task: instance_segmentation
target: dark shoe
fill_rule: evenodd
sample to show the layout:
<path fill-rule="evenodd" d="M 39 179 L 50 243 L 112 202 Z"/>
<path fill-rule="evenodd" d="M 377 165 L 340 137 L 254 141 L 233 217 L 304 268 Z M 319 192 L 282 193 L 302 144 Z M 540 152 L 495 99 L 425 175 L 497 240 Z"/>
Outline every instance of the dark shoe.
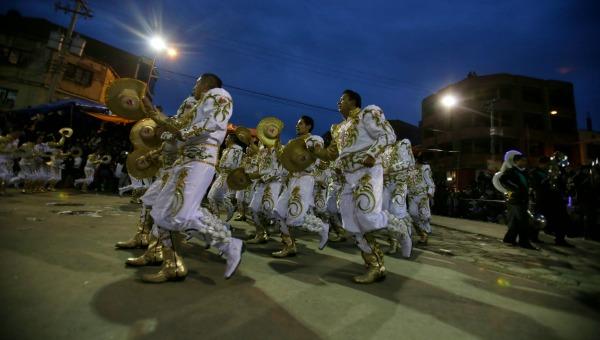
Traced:
<path fill-rule="evenodd" d="M 539 251 L 541 249 L 537 247 L 528 242 L 528 243 L 519 244 L 520 247 L 527 249 Z"/>
<path fill-rule="evenodd" d="M 512 240 L 505 237 L 502 242 L 511 245 L 515 246 L 518 245 L 516 240 Z"/>
<path fill-rule="evenodd" d="M 556 240 L 555 241 L 555 245 L 558 246 L 566 247 L 570 248 L 574 248 L 575 246 L 567 242 L 566 240 L 562 239 L 558 239 Z"/>

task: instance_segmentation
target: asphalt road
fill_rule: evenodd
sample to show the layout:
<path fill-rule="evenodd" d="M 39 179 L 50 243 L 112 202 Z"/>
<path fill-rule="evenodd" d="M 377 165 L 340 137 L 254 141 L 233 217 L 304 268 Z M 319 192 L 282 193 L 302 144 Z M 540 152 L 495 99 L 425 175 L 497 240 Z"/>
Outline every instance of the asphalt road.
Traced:
<path fill-rule="evenodd" d="M 224 261 L 212 250 L 205 251 L 198 240 L 185 244 L 182 251 L 190 273 L 185 281 L 158 285 L 145 284 L 139 281 L 140 275 L 158 268 L 125 268 L 125 259 L 142 251 L 115 251 L 114 242 L 130 238 L 134 231 L 139 208 L 120 197 L 66 192 L 25 195 L 9 190 L 9 196 L 0 197 L 0 325 L 4 339 L 283 339 L 539 339 L 595 339 L 600 333 L 600 294 L 597 244 L 577 242 L 576 250 L 555 249 L 549 245 L 538 253 L 507 247 L 494 238 L 437 227 L 428 246 L 415 249 L 412 260 L 386 256 L 387 277 L 385 281 L 370 285 L 355 285 L 350 278 L 364 270 L 357 248 L 350 242 L 330 245 L 322 251 L 317 250 L 316 236 L 300 233 L 298 243 L 300 254 L 292 259 L 272 259 L 269 254 L 279 247 L 278 238 L 265 245 L 249 246 L 236 276 L 229 280 L 223 280 Z M 238 223 L 234 234 L 242 238 L 251 228 Z"/>

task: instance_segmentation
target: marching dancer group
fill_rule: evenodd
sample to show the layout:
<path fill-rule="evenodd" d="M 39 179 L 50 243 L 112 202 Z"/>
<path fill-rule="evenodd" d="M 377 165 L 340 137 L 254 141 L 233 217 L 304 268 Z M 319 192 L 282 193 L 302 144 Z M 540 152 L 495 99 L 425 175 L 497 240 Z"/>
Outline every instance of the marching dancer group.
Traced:
<path fill-rule="evenodd" d="M 43 135 L 37 138 L 36 143 L 30 142 L 20 143 L 19 136 L 22 134 L 18 131 L 14 131 L 4 136 L 0 136 L 0 193 L 4 193 L 8 185 L 13 185 L 22 188 L 21 193 L 33 193 L 49 191 L 55 191 L 56 184 L 62 180 L 62 172 L 64 168 L 64 159 L 68 156 L 72 156 L 72 153 L 63 151 L 62 148 L 64 146 L 66 139 L 72 136 L 73 130 L 69 128 L 63 128 L 58 131 L 61 137 L 58 142 L 54 140 L 54 135 L 48 135 L 45 139 Z M 18 171 L 14 172 L 14 163 L 18 158 Z"/>
<path fill-rule="evenodd" d="M 143 255 L 126 260 L 130 266 L 163 265 L 156 273 L 142 276 L 142 281 L 156 283 L 183 279 L 187 274 L 187 268 L 180 254 L 177 233 L 187 238 L 197 237 L 216 249 L 226 259 L 225 278 L 231 277 L 239 266 L 245 242 L 232 236 L 229 220 L 237 213 L 236 220 L 251 220 L 256 231 L 245 243 L 258 244 L 269 242 L 271 232 L 277 229 L 281 237 L 281 248 L 271 254 L 274 258 L 298 255 L 294 235 L 298 229 L 315 233 L 319 240 L 318 248 L 323 249 L 329 242 L 344 241 L 348 235 L 353 238 L 365 263 L 366 272 L 353 278 L 356 283 L 372 283 L 385 277 L 384 253 L 376 239 L 378 235 L 389 240 L 389 254 L 396 253 L 399 249 L 404 257 L 409 258 L 412 250 L 412 228 L 418 235 L 418 242 L 427 243 L 427 235 L 431 232 L 429 202 L 435 191 L 429 166 L 413 154 L 410 141 L 406 139 L 398 140 L 382 109 L 374 105 L 362 107 L 360 94 L 350 90 L 344 91 L 338 102 L 338 108 L 343 117 L 341 123 L 331 126 L 331 141 L 312 134 L 314 122 L 310 116 L 300 116 L 296 126 L 297 136 L 285 145 L 279 140 L 284 122 L 274 117 L 263 118 L 256 127 L 257 144 L 253 139 L 250 129 L 240 127 L 227 136 L 227 127 L 233 112 L 233 102 L 218 76 L 208 73 L 197 79 L 193 97 L 187 98 L 173 117 L 166 117 L 145 99 L 143 86 L 131 79 L 115 81 L 108 90 L 107 102 L 114 113 L 131 118 L 142 112 L 144 117 L 130 137 L 136 149 L 128 156 L 127 167 L 130 175 L 140 178 L 156 178 L 141 197 L 142 207 L 136 233 L 131 240 L 117 243 L 117 248 L 147 248 Z M 225 149 L 219 151 L 225 140 Z"/>

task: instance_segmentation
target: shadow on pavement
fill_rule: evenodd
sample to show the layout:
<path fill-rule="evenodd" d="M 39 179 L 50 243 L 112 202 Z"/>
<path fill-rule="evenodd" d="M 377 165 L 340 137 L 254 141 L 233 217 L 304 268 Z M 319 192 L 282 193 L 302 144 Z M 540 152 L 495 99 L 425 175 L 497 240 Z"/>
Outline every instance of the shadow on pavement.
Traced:
<path fill-rule="evenodd" d="M 340 285 L 362 293 L 370 294 L 377 298 L 385 299 L 426 314 L 430 315 L 441 322 L 462 330 L 477 337 L 489 339 L 504 339 L 507 335 L 507 326 L 512 325 L 519 325 L 519 330 L 509 332 L 520 336 L 514 338 L 533 339 L 531 338 L 559 339 L 553 330 L 541 324 L 534 319 L 523 314 L 478 301 L 474 299 L 455 294 L 437 286 L 405 276 L 389 272 L 383 282 L 367 285 L 358 285 L 351 281 L 352 276 L 362 273 L 363 269 L 360 265 L 344 259 L 317 253 L 304 248 L 302 253 L 297 256 L 284 259 L 275 259 L 268 264 L 271 268 L 281 274 L 302 282 L 314 285 L 322 285 L 327 283 Z M 359 323 L 363 333 L 365 326 L 374 331 L 395 314 L 395 308 L 385 311 L 379 311 L 374 315 L 370 315 Z"/>
<path fill-rule="evenodd" d="M 122 280 L 106 286 L 101 289 L 94 295 L 92 305 L 99 315 L 112 322 L 130 326 L 129 339 L 193 339 L 208 338 L 231 339 L 267 339 L 274 338 L 299 339 L 318 339 L 319 336 L 302 324 L 254 285 L 254 280 L 238 272 L 231 280 L 222 279 L 225 260 L 195 244 L 181 246 L 183 256 L 189 271 L 188 277 L 182 282 L 171 282 L 163 284 L 147 284 L 135 279 Z M 157 271 L 159 267 L 143 267 L 136 270 L 138 275 Z"/>

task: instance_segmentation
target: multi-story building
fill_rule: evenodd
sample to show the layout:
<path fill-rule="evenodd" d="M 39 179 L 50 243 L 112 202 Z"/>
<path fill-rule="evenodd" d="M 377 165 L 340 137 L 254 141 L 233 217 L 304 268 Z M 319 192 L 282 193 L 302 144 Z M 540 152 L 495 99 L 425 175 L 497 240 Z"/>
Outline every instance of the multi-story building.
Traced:
<path fill-rule="evenodd" d="M 448 86 L 422 100 L 422 147 L 427 148 L 455 151 L 453 154 L 443 153 L 431 165 L 439 171 L 449 171 L 448 177 L 459 182 L 457 186 L 462 187 L 469 184 L 478 171 L 499 169 L 504 152 L 511 149 L 520 150 L 528 156 L 533 164 L 539 156 L 548 155 L 555 151 L 561 151 L 568 155 L 575 163 L 579 163 L 578 135 L 573 87 L 571 83 L 561 81 L 547 80 L 508 74 L 496 74 L 481 76 L 471 73 L 467 78 Z M 447 95 L 452 95 L 458 100 L 452 108 L 442 105 L 442 99 Z"/>
<path fill-rule="evenodd" d="M 102 103 L 107 86 L 114 79 L 120 77 L 136 78 L 147 82 L 150 78 L 152 60 L 137 56 L 102 42 L 75 32 L 74 36 L 79 43 L 85 42 L 78 51 L 76 47 L 64 46 L 72 51 L 66 54 L 64 62 L 58 63 L 58 54 L 57 46 L 62 43 L 60 38 L 64 28 L 45 19 L 20 16 L 19 12 L 11 11 L 0 17 L 0 110 L 4 111 L 25 108 L 49 102 L 49 89 L 52 77 L 59 66 L 64 70 L 63 77 L 59 81 L 54 99 L 79 98 Z M 149 91 L 152 92 L 154 83 L 150 82 Z M 83 53 L 79 53 L 84 45 Z"/>

